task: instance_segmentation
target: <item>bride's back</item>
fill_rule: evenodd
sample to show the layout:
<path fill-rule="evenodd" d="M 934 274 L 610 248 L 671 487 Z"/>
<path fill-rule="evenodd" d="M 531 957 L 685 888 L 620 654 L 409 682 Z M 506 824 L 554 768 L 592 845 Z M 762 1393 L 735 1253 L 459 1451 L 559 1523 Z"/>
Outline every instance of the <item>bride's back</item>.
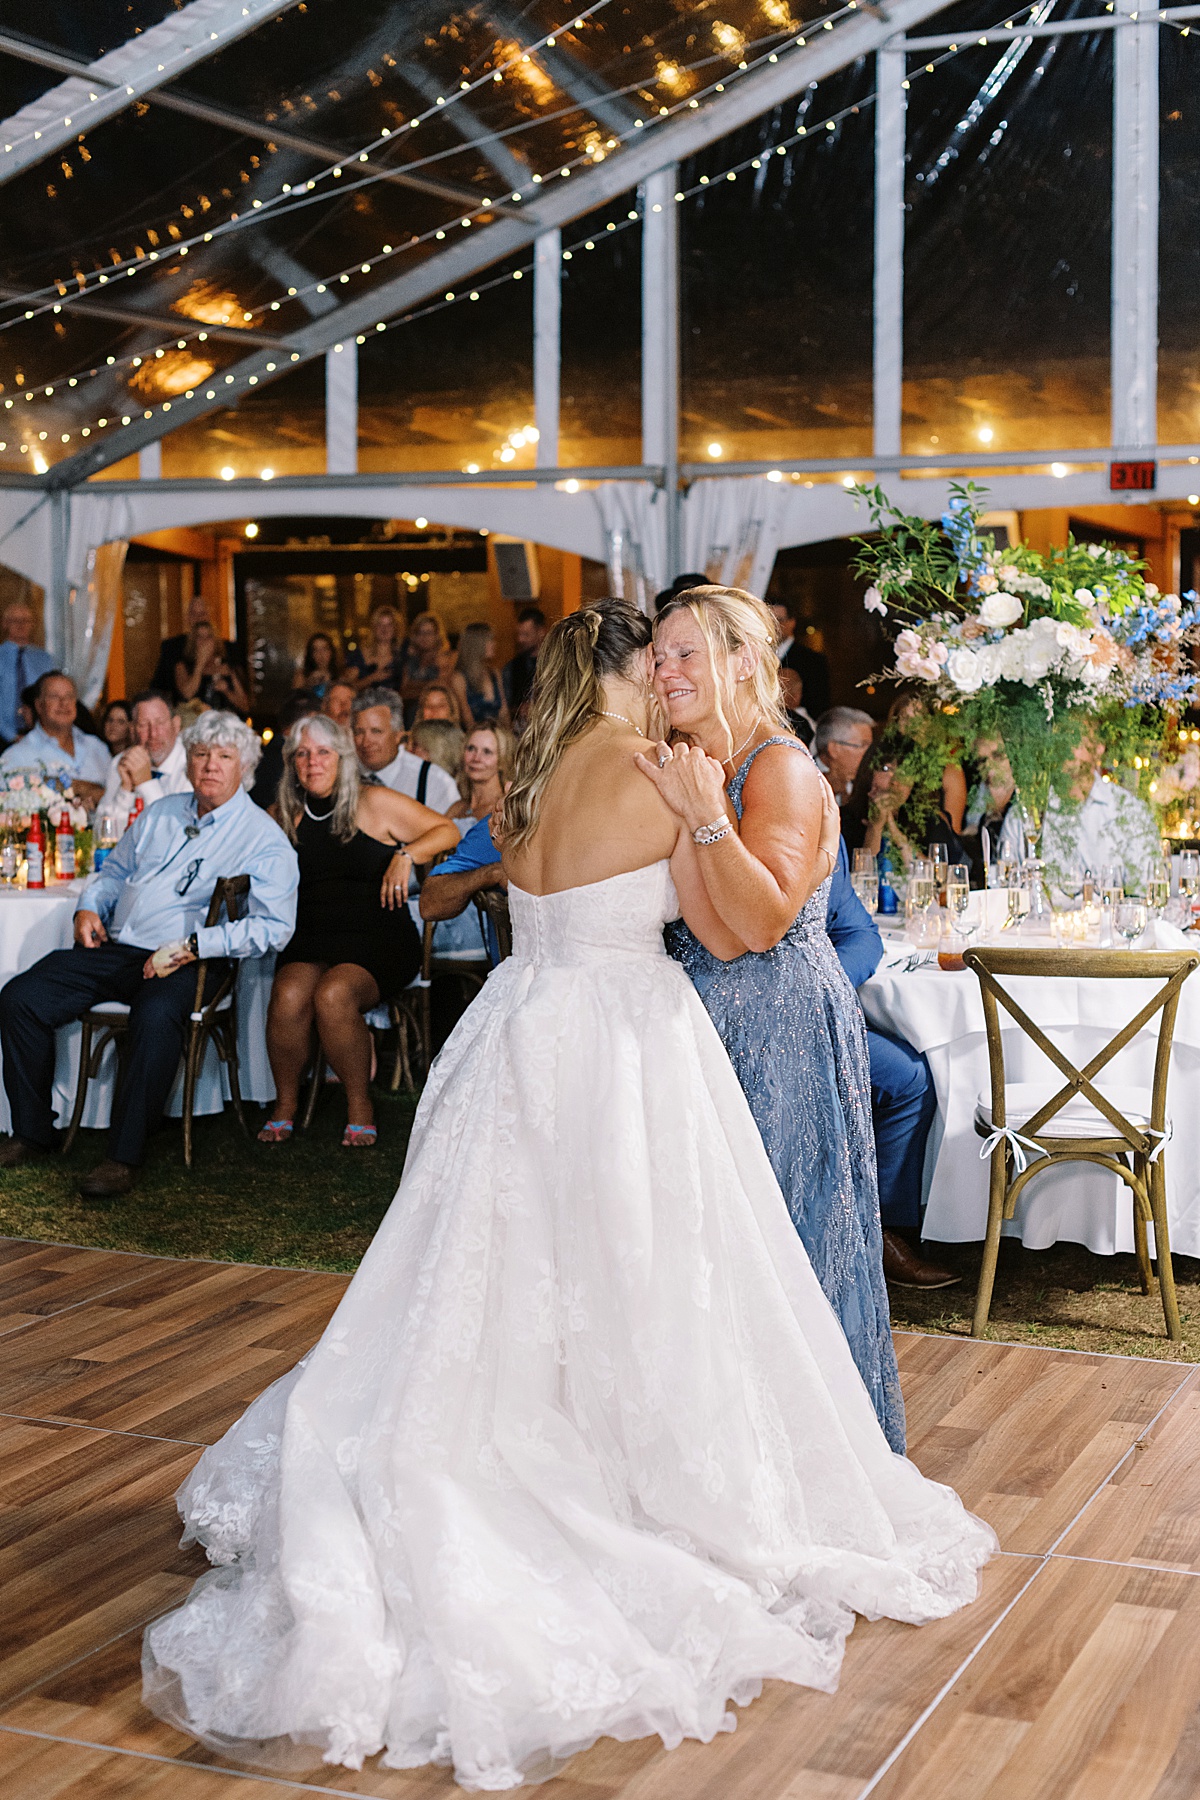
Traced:
<path fill-rule="evenodd" d="M 564 751 L 539 800 L 536 825 L 529 837 L 511 852 L 504 850 L 503 861 L 508 877 L 527 893 L 544 894 L 590 885 L 670 857 L 677 837 L 677 822 L 657 792 L 636 767 L 634 756 L 647 750 L 647 740 L 634 731 L 601 719 L 587 735 Z"/>
<path fill-rule="evenodd" d="M 542 645 L 527 729 L 519 744 L 514 782 L 504 802 L 502 855 L 510 880 L 529 894 L 542 895 L 592 885 L 670 857 L 676 841 L 678 824 L 652 784 L 643 777 L 633 759 L 648 746 L 636 727 L 645 722 L 650 622 L 626 602 L 606 599 L 565 618 L 555 626 Z"/>

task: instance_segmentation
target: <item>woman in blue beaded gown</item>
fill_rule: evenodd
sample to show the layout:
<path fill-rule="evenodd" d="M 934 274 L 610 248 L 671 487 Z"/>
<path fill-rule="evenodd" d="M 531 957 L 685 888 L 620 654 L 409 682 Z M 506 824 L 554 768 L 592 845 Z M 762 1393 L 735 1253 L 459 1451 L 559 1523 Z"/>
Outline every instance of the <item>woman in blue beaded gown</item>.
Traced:
<path fill-rule="evenodd" d="M 655 628 L 655 690 L 677 740 L 640 765 L 678 816 L 695 832 L 705 884 L 716 911 L 746 945 L 746 954 L 722 961 L 701 944 L 681 919 L 667 928 L 668 948 L 689 973 L 730 1055 L 800 1237 L 845 1333 L 890 1445 L 903 1454 L 905 1422 L 883 1273 L 866 1038 L 859 1005 L 825 932 L 828 880 L 792 916 L 787 877 L 813 835 L 821 780 L 804 746 L 786 726 L 779 692 L 773 621 L 762 602 L 741 590 L 709 586 L 685 591 L 659 613 Z"/>

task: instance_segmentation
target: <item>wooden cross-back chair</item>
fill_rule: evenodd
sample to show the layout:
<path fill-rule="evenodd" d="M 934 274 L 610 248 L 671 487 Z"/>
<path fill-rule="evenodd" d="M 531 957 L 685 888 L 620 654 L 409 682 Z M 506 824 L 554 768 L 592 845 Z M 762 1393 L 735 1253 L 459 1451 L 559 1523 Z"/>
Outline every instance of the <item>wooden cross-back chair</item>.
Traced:
<path fill-rule="evenodd" d="M 233 961 L 205 998 L 214 962 L 204 958 L 196 964 L 196 987 L 184 1050 L 183 1139 L 185 1165 L 190 1169 L 193 1159 L 193 1116 L 196 1085 L 209 1040 L 214 1043 L 219 1059 L 228 1071 L 232 1104 L 241 1129 L 248 1134 L 240 1090 L 237 1038 L 236 984 L 238 964 Z M 93 1006 L 82 1016 L 79 1069 L 72 1116 L 61 1149 L 68 1154 L 77 1138 L 85 1108 L 89 1082 L 96 1078 L 105 1051 L 110 1043 L 116 1047 L 118 1061 L 117 1084 L 122 1080 L 123 1047 L 131 1009 L 124 1003 L 110 1000 Z M 218 924 L 223 910 L 231 923 L 238 919 L 251 886 L 248 873 L 217 879 L 205 920 L 206 929 Z"/>
<path fill-rule="evenodd" d="M 1018 1197 L 1037 1173 L 1065 1162 L 1090 1162 L 1114 1172 L 1132 1191 L 1135 1247 L 1143 1293 L 1149 1294 L 1152 1275 L 1146 1224 L 1153 1222 L 1160 1294 L 1169 1339 L 1182 1337 L 1174 1284 L 1166 1209 L 1164 1150 L 1170 1131 L 1166 1107 L 1170 1056 L 1181 987 L 1200 962 L 1200 951 L 1067 950 L 981 947 L 966 950 L 964 960 L 979 979 L 987 1034 L 991 1101 L 981 1095 L 974 1128 L 991 1145 L 988 1223 L 972 1331 L 979 1338 L 987 1326 L 1003 1219 L 1012 1219 Z M 1159 981 L 1157 991 L 1083 1068 L 1077 1067 L 1003 986 L 1001 977 Z M 1159 1015 L 1152 1088 L 1125 1088 L 1119 1095 L 1097 1085 L 1097 1076 Z M 1001 1008 L 1060 1072 L 1064 1082 L 1007 1084 Z"/>
<path fill-rule="evenodd" d="M 496 932 L 500 961 L 506 960 L 512 953 L 512 930 L 508 894 L 502 888 L 489 888 L 476 893 L 474 899 L 486 941 L 487 922 L 490 920 Z"/>

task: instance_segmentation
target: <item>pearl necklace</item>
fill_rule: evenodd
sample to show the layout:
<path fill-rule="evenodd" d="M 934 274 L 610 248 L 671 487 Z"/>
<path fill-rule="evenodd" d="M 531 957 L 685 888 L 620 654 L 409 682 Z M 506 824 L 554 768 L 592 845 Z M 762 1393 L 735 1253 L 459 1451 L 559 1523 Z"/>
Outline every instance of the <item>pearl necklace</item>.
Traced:
<path fill-rule="evenodd" d="M 620 713 L 602 710 L 600 716 L 620 721 L 628 725 L 640 736 L 645 736 L 645 733 L 631 720 L 627 716 Z"/>
<path fill-rule="evenodd" d="M 336 810 L 336 803 L 326 814 L 317 814 L 313 812 L 308 803 L 308 799 L 306 796 L 303 807 L 304 813 L 315 822 L 324 822 L 331 818 Z"/>

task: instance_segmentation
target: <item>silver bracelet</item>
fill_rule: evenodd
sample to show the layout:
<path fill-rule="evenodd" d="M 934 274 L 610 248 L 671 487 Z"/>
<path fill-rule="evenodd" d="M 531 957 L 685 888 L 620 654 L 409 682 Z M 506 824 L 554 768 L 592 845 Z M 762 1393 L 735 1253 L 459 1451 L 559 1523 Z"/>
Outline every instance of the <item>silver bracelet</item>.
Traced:
<path fill-rule="evenodd" d="M 723 815 L 718 819 L 694 830 L 692 834 L 694 843 L 699 846 L 712 844 L 731 834 L 733 827 L 727 815 Z"/>

